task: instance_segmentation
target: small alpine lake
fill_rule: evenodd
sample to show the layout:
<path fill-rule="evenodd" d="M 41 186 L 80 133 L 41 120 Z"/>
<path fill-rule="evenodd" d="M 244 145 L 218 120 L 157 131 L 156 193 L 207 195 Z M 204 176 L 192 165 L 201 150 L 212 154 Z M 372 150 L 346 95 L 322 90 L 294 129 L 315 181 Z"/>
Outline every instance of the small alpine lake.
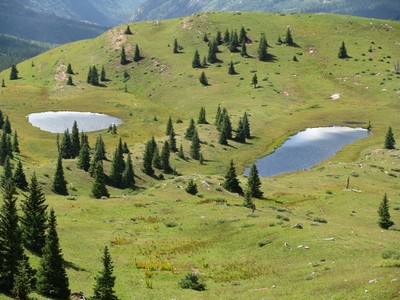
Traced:
<path fill-rule="evenodd" d="M 89 112 L 58 111 L 49 111 L 47 112 L 33 113 L 28 115 L 27 118 L 32 125 L 46 131 L 53 133 L 63 133 L 67 128 L 71 131 L 74 121 L 76 121 L 80 131 L 87 132 L 92 132 L 108 128 L 111 125 L 120 125 L 124 122 L 119 118 L 104 114 Z"/>
<path fill-rule="evenodd" d="M 309 128 L 292 136 L 271 154 L 259 159 L 255 162 L 260 176 L 267 177 L 289 172 L 307 169 L 312 167 L 318 164 L 324 160 L 332 156 L 343 147 L 369 135 L 370 131 L 360 128 L 338 127 L 339 126 L 331 127 Z M 249 175 L 249 168 L 246 168 L 244 175 Z"/>

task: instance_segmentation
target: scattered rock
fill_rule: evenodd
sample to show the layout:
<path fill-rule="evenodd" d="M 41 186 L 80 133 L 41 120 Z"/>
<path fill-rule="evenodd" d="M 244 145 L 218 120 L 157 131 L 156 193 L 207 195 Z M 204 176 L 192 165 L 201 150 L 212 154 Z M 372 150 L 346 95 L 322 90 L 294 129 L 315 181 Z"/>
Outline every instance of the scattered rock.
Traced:
<path fill-rule="evenodd" d="M 292 228 L 303 229 L 303 225 L 300 223 L 298 223 L 293 226 L 292 227 Z"/>
<path fill-rule="evenodd" d="M 325 238 L 322 240 L 327 241 L 335 241 L 335 238 L 331 237 L 332 238 Z"/>
<path fill-rule="evenodd" d="M 341 95 L 340 93 L 335 93 L 331 95 L 330 98 L 332 100 L 336 100 L 340 99 Z"/>
<path fill-rule="evenodd" d="M 375 278 L 376 279 L 369 280 L 369 284 L 376 283 L 379 281 Z"/>

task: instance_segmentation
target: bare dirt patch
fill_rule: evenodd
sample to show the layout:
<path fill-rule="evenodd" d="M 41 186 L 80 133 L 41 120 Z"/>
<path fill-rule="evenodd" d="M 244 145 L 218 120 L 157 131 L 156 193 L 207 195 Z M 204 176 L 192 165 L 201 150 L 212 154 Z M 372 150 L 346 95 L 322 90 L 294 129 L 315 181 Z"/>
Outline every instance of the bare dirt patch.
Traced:
<path fill-rule="evenodd" d="M 63 81 L 67 80 L 67 76 L 66 71 L 67 67 L 64 65 L 60 65 L 57 69 L 55 76 L 55 80 L 61 82 L 59 81 Z"/>
<path fill-rule="evenodd" d="M 121 30 L 115 29 L 113 29 L 108 32 L 107 40 L 112 50 L 118 50 L 122 48 L 122 44 L 126 43 L 127 42 L 127 38 L 123 31 Z"/>

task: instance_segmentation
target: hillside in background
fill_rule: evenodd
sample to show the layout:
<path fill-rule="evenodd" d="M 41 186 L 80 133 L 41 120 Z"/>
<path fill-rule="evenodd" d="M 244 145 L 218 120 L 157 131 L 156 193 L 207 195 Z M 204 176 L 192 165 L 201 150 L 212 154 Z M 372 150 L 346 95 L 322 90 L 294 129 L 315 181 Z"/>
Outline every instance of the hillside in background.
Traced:
<path fill-rule="evenodd" d="M 235 0 L 231 1 L 223 0 L 213 0 L 209 1 L 201 0 L 188 1 L 184 0 L 146 0 L 133 15 L 134 21 L 161 19 L 165 19 L 184 16 L 203 11 L 261 11 L 281 13 L 290 13 L 321 12 L 359 16 L 384 19 L 400 19 L 400 7 L 397 0 L 334 0 L 330 1 L 312 0 L 301 1 L 293 0 L 284 0 L 280 1 L 270 0 Z"/>

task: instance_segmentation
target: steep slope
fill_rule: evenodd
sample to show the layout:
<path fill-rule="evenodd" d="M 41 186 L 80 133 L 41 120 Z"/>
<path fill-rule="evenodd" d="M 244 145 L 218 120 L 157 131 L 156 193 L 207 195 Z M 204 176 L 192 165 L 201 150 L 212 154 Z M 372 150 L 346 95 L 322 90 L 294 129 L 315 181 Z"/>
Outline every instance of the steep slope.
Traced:
<path fill-rule="evenodd" d="M 382 1 L 366 0 L 334 0 L 330 1 L 310 0 L 305 1 L 285 0 L 281 1 L 267 0 L 263 1 L 259 0 L 236 0 L 232 1 L 220 0 L 213 0 L 209 1 L 199 0 L 186 1 L 180 0 L 177 1 L 173 0 L 163 1 L 157 0 L 146 0 L 138 9 L 134 14 L 134 19 L 138 21 L 145 20 L 164 19 L 183 16 L 202 11 L 263 11 L 285 13 L 316 12 L 324 12 L 369 17 L 387 19 L 400 19 L 400 7 L 397 0 Z"/>

